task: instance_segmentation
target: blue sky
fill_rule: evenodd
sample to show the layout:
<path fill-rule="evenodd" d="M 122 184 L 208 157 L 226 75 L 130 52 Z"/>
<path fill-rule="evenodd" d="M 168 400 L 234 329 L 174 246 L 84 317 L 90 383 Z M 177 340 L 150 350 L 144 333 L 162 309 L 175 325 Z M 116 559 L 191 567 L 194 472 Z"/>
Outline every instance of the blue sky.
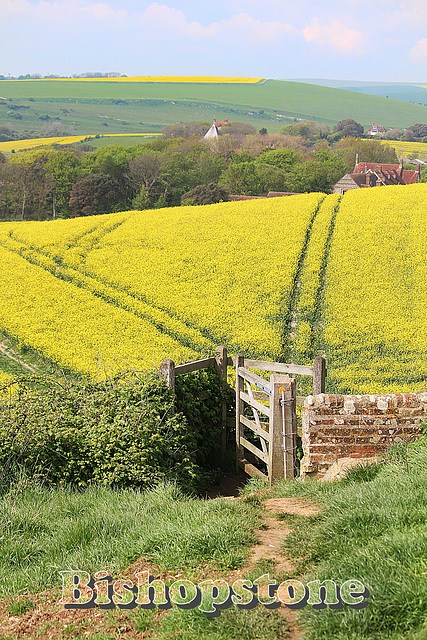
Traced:
<path fill-rule="evenodd" d="M 156 2 L 136 0 L 0 0 L 0 74 L 55 73 L 66 75 L 91 71 L 117 71 L 131 75 L 198 75 L 245 76 L 275 78 L 325 78 L 395 82 L 427 82 L 427 0 L 329 0 L 321 2 L 312 0 L 220 0 L 208 3 L 191 0 L 168 0 Z"/>

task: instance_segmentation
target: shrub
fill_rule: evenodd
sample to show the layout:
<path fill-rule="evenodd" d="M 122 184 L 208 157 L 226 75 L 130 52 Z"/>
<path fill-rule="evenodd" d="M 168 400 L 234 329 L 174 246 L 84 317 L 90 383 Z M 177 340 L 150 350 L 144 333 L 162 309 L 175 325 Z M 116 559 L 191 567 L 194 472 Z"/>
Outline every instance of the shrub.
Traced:
<path fill-rule="evenodd" d="M 152 373 L 123 382 L 111 381 L 103 383 L 73 382 L 44 384 L 42 391 L 27 382 L 19 382 L 16 398 L 11 404 L 0 407 L 0 467 L 5 475 L 15 464 L 21 464 L 31 473 L 42 473 L 48 483 L 67 483 L 84 486 L 94 483 L 121 487 L 155 484 L 163 480 L 174 480 L 193 491 L 201 480 L 201 470 L 196 460 L 196 452 L 200 435 L 194 426 L 189 428 L 184 415 L 173 412 L 173 394 L 156 374 Z"/>
<path fill-rule="evenodd" d="M 181 200 L 181 204 L 185 206 L 186 204 L 197 205 L 201 205 L 212 204 L 227 200 L 228 194 L 225 188 L 214 182 L 212 182 L 206 185 L 199 185 L 182 195 Z"/>

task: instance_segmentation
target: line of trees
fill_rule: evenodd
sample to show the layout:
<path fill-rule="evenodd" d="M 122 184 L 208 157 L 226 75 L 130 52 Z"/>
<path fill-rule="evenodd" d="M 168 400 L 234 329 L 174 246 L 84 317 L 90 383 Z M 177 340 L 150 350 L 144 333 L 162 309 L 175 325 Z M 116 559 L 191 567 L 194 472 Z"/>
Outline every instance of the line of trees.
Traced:
<path fill-rule="evenodd" d="M 72 147 L 46 147 L 12 155 L 7 159 L 0 153 L 0 219 L 44 219 L 96 214 L 131 209 L 142 209 L 214 202 L 227 198 L 227 194 L 262 195 L 270 191 L 306 192 L 315 191 L 329 192 L 335 182 L 353 168 L 356 154 L 367 162 L 397 162 L 395 151 L 376 140 L 369 141 L 353 137 L 341 137 L 332 150 L 321 132 L 313 132 L 312 123 L 307 123 L 306 137 L 286 130 L 281 133 L 269 134 L 264 130 L 258 133 L 247 125 L 235 126 L 211 142 L 201 137 L 203 123 L 191 123 L 183 127 L 166 129 L 163 138 L 129 148 L 113 145 L 95 150 L 77 150 Z"/>

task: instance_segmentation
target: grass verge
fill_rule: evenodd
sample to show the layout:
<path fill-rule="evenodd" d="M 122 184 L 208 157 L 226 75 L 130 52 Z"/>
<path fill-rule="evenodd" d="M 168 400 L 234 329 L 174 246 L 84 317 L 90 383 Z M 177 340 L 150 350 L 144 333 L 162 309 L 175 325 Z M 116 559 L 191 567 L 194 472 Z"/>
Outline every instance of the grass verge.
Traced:
<path fill-rule="evenodd" d="M 223 640 L 271 640 L 284 637 L 285 624 L 278 615 L 261 607 L 244 612 L 234 607 L 224 611 L 219 618 L 208 618 L 198 610 L 181 610 L 175 606 L 169 611 L 135 609 L 131 611 L 109 610 L 65 610 L 59 606 L 61 579 L 58 571 L 79 569 L 92 575 L 101 570 L 107 570 L 113 577 L 132 576 L 131 572 L 150 567 L 153 575 L 169 583 L 178 577 L 198 582 L 209 577 L 216 579 L 242 565 L 249 545 L 255 542 L 253 530 L 259 525 L 259 506 L 251 501 L 201 500 L 187 496 L 173 484 L 163 484 L 144 492 L 103 488 L 92 488 L 81 492 L 65 488 L 46 489 L 36 480 L 23 477 L 4 487 L 0 502 L 0 638 L 51 638 L 82 637 L 106 640 L 119 637 L 165 640 L 178 637 Z"/>
<path fill-rule="evenodd" d="M 306 520 L 293 522 L 293 532 L 285 539 L 286 551 L 296 558 L 299 570 L 308 578 L 330 579 L 340 584 L 349 579 L 359 579 L 370 591 L 369 605 L 360 611 L 344 606 L 343 610 L 303 608 L 302 615 L 307 640 L 321 640 L 328 638 L 351 640 L 409 640 L 426 638 L 427 610 L 427 442 L 425 438 L 409 447 L 407 458 L 404 451 L 394 450 L 392 459 L 376 466 L 351 472 L 344 481 L 332 483 L 281 483 L 276 486 L 277 495 L 296 496 L 308 498 L 324 505 L 323 512 L 311 518 L 309 527 Z"/>

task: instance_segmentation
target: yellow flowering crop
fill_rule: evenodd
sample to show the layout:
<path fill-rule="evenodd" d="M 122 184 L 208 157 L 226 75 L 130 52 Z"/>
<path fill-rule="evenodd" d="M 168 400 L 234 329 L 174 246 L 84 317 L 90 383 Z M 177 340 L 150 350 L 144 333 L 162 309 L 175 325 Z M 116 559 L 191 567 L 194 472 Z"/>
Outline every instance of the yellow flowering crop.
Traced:
<path fill-rule="evenodd" d="M 209 83 L 228 84 L 232 83 L 236 84 L 256 84 L 265 78 L 232 77 L 178 76 L 142 76 L 140 77 L 123 77 L 101 78 L 58 78 L 36 79 L 22 79 L 20 82 L 83 82 L 128 82 L 183 83 Z"/>
<path fill-rule="evenodd" d="M 0 402 L 3 402 L 12 396 L 15 392 L 14 387 L 12 386 L 7 386 L 13 381 L 14 377 L 0 369 Z"/>
<path fill-rule="evenodd" d="M 349 191 L 344 195 L 339 208 L 327 270 L 324 316 L 324 339 L 329 361 L 328 376 L 338 390 L 363 393 L 421 389 L 427 376 L 427 220 L 426 212 L 427 184 L 417 184 L 408 186 L 395 186 Z"/>
<path fill-rule="evenodd" d="M 185 207 L 137 213 L 101 241 L 87 256 L 84 266 L 90 273 L 133 295 L 143 292 L 147 301 L 203 333 L 215 344 L 226 343 L 232 351 L 245 351 L 254 355 L 280 357 L 283 326 L 283 311 L 287 306 L 307 226 L 319 201 L 320 193 L 300 196 L 220 204 L 201 207 Z"/>
<path fill-rule="evenodd" d="M 66 369 L 95 376 L 97 368 L 96 358 L 100 353 L 108 371 L 110 366 L 122 368 L 133 367 L 137 369 L 158 365 L 166 354 L 173 353 L 177 359 L 190 360 L 196 355 L 194 351 L 179 344 L 172 338 L 156 329 L 152 324 L 104 301 L 82 288 L 56 277 L 44 269 L 29 262 L 13 251 L 0 247 L 0 262 L 2 274 L 0 281 L 0 326 L 19 342 L 29 346 Z"/>
<path fill-rule="evenodd" d="M 195 359 L 222 342 L 232 351 L 274 361 L 285 356 L 290 314 L 296 323 L 292 329 L 292 361 L 308 364 L 314 352 L 324 348 L 328 362 L 328 387 L 337 391 L 365 393 L 419 390 L 427 376 L 427 218 L 425 214 L 427 184 L 354 190 L 340 195 L 310 194 L 203 206 L 127 212 L 44 222 L 9 222 L 0 224 L 0 328 L 20 342 L 28 345 L 65 368 L 95 376 L 98 351 L 108 365 L 143 367 L 156 365 L 167 356 L 179 362 Z"/>
<path fill-rule="evenodd" d="M 294 338 L 292 342 L 292 351 L 293 361 L 302 364 L 311 364 L 316 348 L 317 325 L 320 319 L 322 290 L 324 271 L 326 266 L 328 242 L 332 231 L 332 225 L 342 196 L 334 194 L 326 197 L 321 204 L 312 227 L 299 281 L 299 287 L 296 305 L 296 315 L 297 325 Z"/>
<path fill-rule="evenodd" d="M 387 140 L 384 143 L 394 148 L 398 156 L 401 155 L 409 156 L 409 154 L 415 154 L 419 159 L 427 158 L 427 143 L 419 142 L 411 142 Z"/>
<path fill-rule="evenodd" d="M 321 193 L 292 197 L 128 213 L 44 222 L 6 223 L 0 226 L 1 269 L 10 276 L 2 282 L 5 297 L 1 310 L 0 325 L 17 339 L 35 348 L 64 367 L 84 372 L 91 371 L 98 349 L 105 359 L 131 357 L 153 363 L 166 357 L 189 360 L 223 342 L 233 351 L 245 351 L 255 356 L 280 357 L 284 318 L 307 227 L 321 199 Z"/>
<path fill-rule="evenodd" d="M 55 144 L 64 145 L 71 144 L 95 138 L 95 134 L 87 134 L 85 135 L 81 135 L 57 137 L 51 137 L 28 139 L 4 142 L 0 142 L 0 152 L 22 151 L 25 150 L 43 146 L 50 146 Z M 162 134 L 156 133 L 128 133 L 126 134 L 103 134 L 103 137 L 144 136 L 157 136 Z"/>

